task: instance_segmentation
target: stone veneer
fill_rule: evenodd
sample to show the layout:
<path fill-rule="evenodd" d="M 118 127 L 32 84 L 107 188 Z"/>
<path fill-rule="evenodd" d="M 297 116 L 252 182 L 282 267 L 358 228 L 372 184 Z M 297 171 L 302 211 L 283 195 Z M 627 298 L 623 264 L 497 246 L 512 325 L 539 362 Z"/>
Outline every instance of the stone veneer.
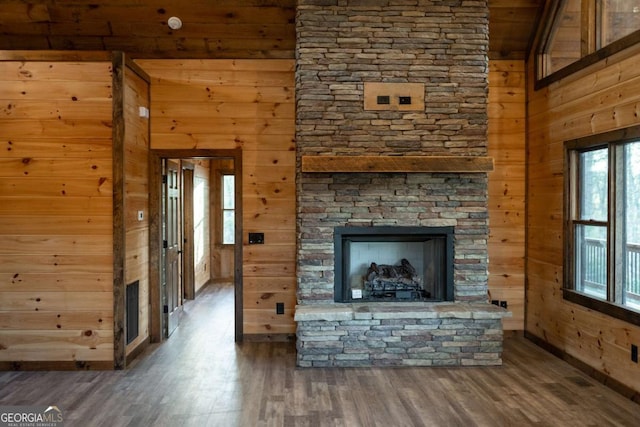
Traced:
<path fill-rule="evenodd" d="M 302 367 L 323 364 L 346 366 L 350 357 L 356 365 L 417 363 L 411 354 L 433 352 L 420 349 L 419 340 L 440 355 L 427 359 L 467 364 L 472 360 L 499 360 L 500 348 L 490 345 L 495 355 L 485 359 L 481 350 L 477 357 L 465 350 L 482 347 L 481 342 L 492 342 L 504 311 L 487 305 L 488 240 L 487 173 L 301 173 L 301 156 L 344 155 L 487 156 L 488 0 L 299 0 L 297 8 L 296 115 L 297 162 L 298 302 L 295 319 L 298 323 L 298 362 Z M 400 303 L 385 307 L 383 316 L 375 306 L 339 305 L 333 303 L 334 272 L 333 229 L 338 226 L 454 226 L 454 303 L 438 308 L 438 303 L 408 309 Z M 364 82 L 424 83 L 425 87 L 425 111 L 364 111 Z M 365 346 L 372 351 L 354 352 L 354 346 Z M 335 310 L 346 313 L 335 319 Z M 374 356 L 384 348 L 382 359 Z M 469 345 L 443 344 L 458 341 Z M 409 352 L 409 341 L 417 345 Z M 338 358 L 337 346 L 344 350 Z"/>
<path fill-rule="evenodd" d="M 378 366 L 492 366 L 501 364 L 503 333 L 501 318 L 506 314 L 499 307 L 487 304 L 449 303 L 436 304 L 422 303 L 404 303 L 400 306 L 388 303 L 370 304 L 310 305 L 297 307 L 296 315 L 299 325 L 297 335 L 298 367 L 355 367 Z"/>
<path fill-rule="evenodd" d="M 487 256 L 488 224 L 486 184 L 486 174 L 429 174 L 421 173 L 401 174 L 365 173 L 351 174 L 341 173 L 337 174 L 309 174 L 302 179 L 298 201 L 300 237 L 298 251 L 298 301 L 305 304 L 330 302 L 334 300 L 334 228 L 340 226 L 395 226 L 454 227 L 454 301 L 478 302 L 487 300 L 488 263 Z"/>

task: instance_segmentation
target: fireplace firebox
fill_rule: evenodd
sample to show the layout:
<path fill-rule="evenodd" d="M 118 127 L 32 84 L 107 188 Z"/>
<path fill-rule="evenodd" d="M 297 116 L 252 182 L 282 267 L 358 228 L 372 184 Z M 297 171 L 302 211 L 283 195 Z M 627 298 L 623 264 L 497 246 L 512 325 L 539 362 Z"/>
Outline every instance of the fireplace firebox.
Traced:
<path fill-rule="evenodd" d="M 410 227 L 376 226 L 374 227 L 336 227 L 334 231 L 335 274 L 334 297 L 335 302 L 378 302 L 454 301 L 453 268 L 453 227 Z"/>

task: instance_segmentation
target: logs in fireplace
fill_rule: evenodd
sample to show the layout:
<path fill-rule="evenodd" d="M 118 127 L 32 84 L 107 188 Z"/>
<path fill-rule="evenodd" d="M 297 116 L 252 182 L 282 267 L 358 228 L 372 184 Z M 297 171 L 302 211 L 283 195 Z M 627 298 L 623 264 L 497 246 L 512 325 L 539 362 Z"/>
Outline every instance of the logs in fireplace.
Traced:
<path fill-rule="evenodd" d="M 364 292 L 371 298 L 381 300 L 391 299 L 392 300 L 422 300 L 430 297 L 430 293 L 423 288 L 421 278 L 417 271 L 407 259 L 403 258 L 400 262 L 400 265 L 378 264 L 372 262 L 364 278 Z"/>

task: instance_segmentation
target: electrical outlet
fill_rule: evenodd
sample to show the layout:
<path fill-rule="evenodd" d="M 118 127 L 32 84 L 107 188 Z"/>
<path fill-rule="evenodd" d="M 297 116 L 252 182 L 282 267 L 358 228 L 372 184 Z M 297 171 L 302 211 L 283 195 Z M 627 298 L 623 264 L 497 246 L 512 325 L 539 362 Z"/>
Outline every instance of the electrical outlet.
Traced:
<path fill-rule="evenodd" d="M 499 306 L 500 305 L 500 301 L 498 300 L 492 300 L 491 303 L 493 305 Z"/>
<path fill-rule="evenodd" d="M 501 307 L 505 309 L 509 308 L 508 307 L 507 301 L 500 301 L 500 307 Z"/>
<path fill-rule="evenodd" d="M 631 358 L 632 362 L 637 363 L 638 363 L 638 346 L 634 344 L 632 344 L 631 347 Z"/>
<path fill-rule="evenodd" d="M 282 302 L 277 302 L 276 305 L 276 314 L 281 315 L 285 314 L 284 313 L 284 303 Z"/>

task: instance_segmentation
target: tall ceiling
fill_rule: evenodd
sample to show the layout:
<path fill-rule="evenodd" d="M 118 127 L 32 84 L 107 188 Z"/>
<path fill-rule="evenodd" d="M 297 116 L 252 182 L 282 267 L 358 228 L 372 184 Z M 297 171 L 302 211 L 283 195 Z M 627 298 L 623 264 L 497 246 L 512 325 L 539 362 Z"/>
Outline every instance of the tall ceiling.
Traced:
<path fill-rule="evenodd" d="M 137 58 L 294 58 L 295 46 L 295 0 L 188 0 L 184 1 L 150 0 L 0 0 L 0 50 L 122 50 Z M 523 58 L 532 37 L 542 5 L 547 0 L 489 0 L 490 12 L 490 58 Z M 178 30 L 169 29 L 168 21 L 171 16 L 179 17 L 184 25 Z"/>

